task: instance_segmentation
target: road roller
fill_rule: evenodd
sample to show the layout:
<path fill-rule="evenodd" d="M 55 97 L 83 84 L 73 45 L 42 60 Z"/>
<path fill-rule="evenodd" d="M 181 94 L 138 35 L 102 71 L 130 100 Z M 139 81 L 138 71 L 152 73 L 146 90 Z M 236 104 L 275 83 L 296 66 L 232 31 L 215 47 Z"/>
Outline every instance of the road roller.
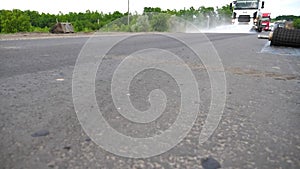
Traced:
<path fill-rule="evenodd" d="M 300 48 L 300 29 L 292 29 L 280 28 L 276 28 L 274 31 L 269 33 L 269 35 L 258 35 L 258 38 L 261 39 L 267 39 L 271 42 L 270 45 L 273 46 L 280 46 L 293 47 Z"/>

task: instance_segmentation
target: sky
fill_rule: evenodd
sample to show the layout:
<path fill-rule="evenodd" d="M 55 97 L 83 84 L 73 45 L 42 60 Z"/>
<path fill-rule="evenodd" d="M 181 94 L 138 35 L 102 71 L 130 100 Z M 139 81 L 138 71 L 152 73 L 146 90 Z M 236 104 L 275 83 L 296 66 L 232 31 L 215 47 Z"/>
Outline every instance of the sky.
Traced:
<path fill-rule="evenodd" d="M 7 9 L 9 10 L 14 9 L 29 10 L 33 10 L 46 13 L 57 14 L 61 11 L 62 13 L 75 12 L 85 12 L 86 10 L 103 12 L 106 13 L 110 12 L 119 11 L 123 13 L 127 12 L 127 8 L 128 0 L 0 0 L 0 9 Z M 159 7 L 163 9 L 183 9 L 184 7 L 188 8 L 192 6 L 195 8 L 202 6 L 211 7 L 221 7 L 224 5 L 228 4 L 233 1 L 231 0 L 170 0 L 130 0 L 130 12 L 133 13 L 136 11 L 139 13 L 142 13 L 144 7 Z M 275 17 L 279 15 L 300 15 L 300 0 L 265 0 L 265 7 L 264 12 L 271 12 L 271 17 Z"/>

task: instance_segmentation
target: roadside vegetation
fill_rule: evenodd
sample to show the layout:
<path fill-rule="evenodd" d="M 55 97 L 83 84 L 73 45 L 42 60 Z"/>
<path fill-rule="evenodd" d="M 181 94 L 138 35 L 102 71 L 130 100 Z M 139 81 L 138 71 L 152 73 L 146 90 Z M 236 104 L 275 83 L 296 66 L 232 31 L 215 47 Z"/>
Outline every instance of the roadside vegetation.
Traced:
<path fill-rule="evenodd" d="M 191 7 L 187 9 L 177 10 L 163 10 L 160 8 L 145 7 L 143 13 L 144 14 L 130 13 L 129 22 L 128 21 L 128 13 L 122 13 L 118 11 L 111 13 L 106 13 L 88 10 L 85 12 L 71 12 L 67 14 L 60 13 L 55 15 L 47 13 L 40 13 L 36 11 L 29 11 L 31 10 L 22 11 L 17 9 L 11 10 L 0 10 L 0 33 L 34 32 L 49 32 L 50 28 L 57 22 L 71 22 L 76 32 L 89 32 L 98 30 L 105 31 L 143 32 L 152 31 L 164 32 L 173 29 L 173 31 L 180 31 L 180 28 L 171 28 L 169 24 L 181 18 L 184 22 L 188 22 L 200 28 L 211 28 L 219 25 L 230 24 L 232 12 L 228 5 L 220 8 L 206 7 L 202 6 L 198 8 Z M 288 16 L 295 20 L 295 27 L 300 28 L 299 20 L 300 16 Z M 273 20 L 279 20 L 287 16 L 279 16 Z"/>
<path fill-rule="evenodd" d="M 208 16 L 213 21 L 209 23 L 212 26 L 222 22 L 223 23 L 230 22 L 231 12 L 228 5 L 218 9 L 210 7 L 203 7 L 203 6 L 196 9 L 192 7 L 188 9 L 178 10 L 163 10 L 160 8 L 145 7 L 142 15 L 135 13 L 130 13 L 130 20 L 129 25 L 127 19 L 128 13 L 122 13 L 118 11 L 111 13 L 106 13 L 88 10 L 85 12 L 71 12 L 67 14 L 60 13 L 56 15 L 47 13 L 40 13 L 36 11 L 29 11 L 31 10 L 22 11 L 17 9 L 11 10 L 0 10 L 0 32 L 3 33 L 32 32 L 49 32 L 50 28 L 57 22 L 71 22 L 76 32 L 87 32 L 99 30 L 116 31 L 144 32 L 151 31 L 168 31 L 168 24 L 171 16 L 175 16 L 180 17 L 188 21 L 200 23 L 202 22 L 206 25 Z M 120 20 L 113 24 L 115 20 Z"/>

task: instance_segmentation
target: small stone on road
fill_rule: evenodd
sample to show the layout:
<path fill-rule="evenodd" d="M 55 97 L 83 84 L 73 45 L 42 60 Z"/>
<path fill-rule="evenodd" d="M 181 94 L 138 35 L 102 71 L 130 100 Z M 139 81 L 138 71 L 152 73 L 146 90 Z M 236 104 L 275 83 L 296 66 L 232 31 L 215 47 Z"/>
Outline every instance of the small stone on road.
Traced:
<path fill-rule="evenodd" d="M 30 135 L 33 137 L 40 137 L 49 135 L 49 131 L 47 130 L 40 130 Z"/>
<path fill-rule="evenodd" d="M 221 166 L 219 162 L 213 158 L 212 157 L 209 157 L 201 159 L 201 163 L 203 168 L 206 169 L 216 169 L 221 168 Z"/>

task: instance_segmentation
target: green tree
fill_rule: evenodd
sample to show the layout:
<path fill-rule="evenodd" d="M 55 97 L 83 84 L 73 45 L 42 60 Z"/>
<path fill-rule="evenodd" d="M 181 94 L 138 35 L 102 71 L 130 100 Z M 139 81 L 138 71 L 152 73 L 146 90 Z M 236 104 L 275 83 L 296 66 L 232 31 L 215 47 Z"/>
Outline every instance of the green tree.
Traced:
<path fill-rule="evenodd" d="M 296 19 L 293 21 L 293 24 L 294 28 L 299 29 L 300 29 L 300 18 Z"/>
<path fill-rule="evenodd" d="M 151 12 L 156 13 L 160 13 L 164 11 L 160 10 L 162 9 L 158 7 L 152 8 L 154 7 L 144 7 L 144 12 L 143 10 L 144 14 L 147 13 L 153 13 Z"/>
<path fill-rule="evenodd" d="M 11 11 L 7 10 L 5 10 L 1 12 L 1 31 L 5 33 L 9 33 L 24 32 L 29 32 L 31 27 L 30 21 L 30 17 L 25 14 L 20 10 L 15 9 Z"/>
<path fill-rule="evenodd" d="M 28 16 L 29 16 L 31 25 L 35 27 L 39 27 L 39 21 L 40 15 L 37 11 L 33 11 L 28 10 L 24 11 L 24 14 Z"/>
<path fill-rule="evenodd" d="M 230 9 L 230 5 L 225 5 L 227 6 L 224 6 L 220 8 L 217 9 L 218 17 L 220 22 L 223 23 L 231 23 L 232 14 L 232 10 Z"/>
<path fill-rule="evenodd" d="M 153 16 L 152 20 L 150 21 L 151 25 L 153 31 L 164 32 L 168 31 L 169 30 L 169 26 L 168 22 L 170 17 L 170 15 L 162 13 L 160 13 L 158 14 Z"/>
<path fill-rule="evenodd" d="M 48 14 L 42 13 L 39 18 L 38 21 L 38 27 L 43 28 L 47 27 L 51 27 L 56 23 L 56 19 L 57 19 L 59 18 L 55 15 L 51 14 L 46 13 Z"/>
<path fill-rule="evenodd" d="M 292 21 L 297 19 L 300 18 L 300 16 L 288 15 L 280 15 L 282 16 L 278 16 L 274 19 L 277 20 L 283 20 Z"/>
<path fill-rule="evenodd" d="M 132 24 L 131 30 L 134 32 L 146 32 L 150 31 L 150 26 L 149 22 L 148 17 L 147 15 L 141 15 L 143 16 L 139 16 L 137 19 L 136 23 L 133 26 Z"/>

